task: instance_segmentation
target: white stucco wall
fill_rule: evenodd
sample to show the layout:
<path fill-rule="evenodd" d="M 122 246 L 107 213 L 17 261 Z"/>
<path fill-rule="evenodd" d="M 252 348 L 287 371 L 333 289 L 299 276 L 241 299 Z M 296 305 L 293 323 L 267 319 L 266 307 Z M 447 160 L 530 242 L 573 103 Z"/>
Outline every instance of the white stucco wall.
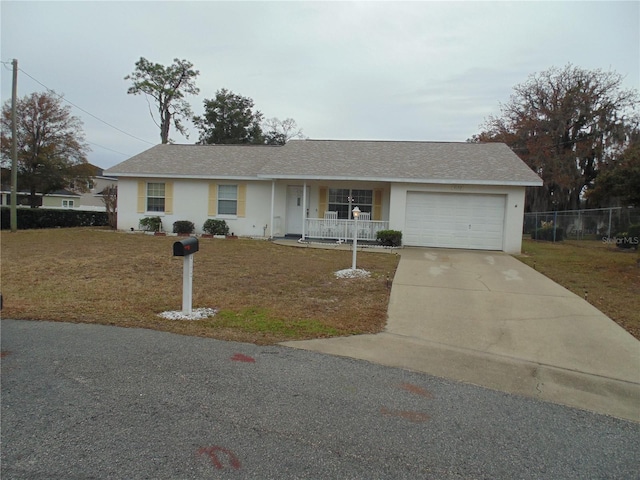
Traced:
<path fill-rule="evenodd" d="M 390 229 L 404 231 L 405 227 L 407 191 L 467 194 L 491 194 L 506 195 L 503 242 L 503 251 L 510 253 L 521 253 L 524 206 L 524 187 L 510 186 L 457 185 L 426 184 L 392 184 L 389 202 L 389 211 Z"/>
<path fill-rule="evenodd" d="M 171 214 L 159 212 L 147 212 L 143 214 L 137 212 L 138 190 L 138 181 L 143 180 L 147 182 L 165 182 L 169 179 L 137 178 L 127 178 L 121 177 L 118 181 L 118 229 L 123 230 L 138 229 L 140 219 L 146 216 L 161 216 L 164 230 L 171 233 L 174 221 L 189 220 L 195 223 L 196 233 L 202 233 L 202 227 L 207 218 L 225 219 L 232 233 L 241 236 L 282 236 L 287 233 L 287 191 L 289 186 L 303 186 L 304 182 L 281 180 L 275 183 L 273 198 L 274 208 L 272 221 L 271 217 L 272 181 L 239 181 L 233 180 L 226 182 L 232 184 L 246 183 L 246 213 L 245 217 L 219 215 L 214 217 L 208 217 L 208 191 L 210 183 L 225 183 L 221 181 L 207 180 L 173 179 L 173 209 Z M 307 206 L 308 218 L 322 218 L 325 212 L 319 212 L 319 195 L 320 187 L 370 189 L 383 189 L 382 219 L 389 219 L 389 185 L 372 182 L 325 181 L 311 181 L 306 183 L 308 195 Z"/>
<path fill-rule="evenodd" d="M 159 216 L 162 220 L 164 232 L 172 232 L 174 221 L 185 220 L 192 221 L 195 225 L 195 233 L 203 233 L 202 226 L 208 218 L 222 219 L 226 221 L 231 232 L 243 236 L 263 236 L 267 225 L 267 237 L 269 233 L 271 207 L 271 182 L 232 180 L 227 182 L 219 181 L 180 179 L 173 180 L 173 196 L 172 213 L 154 212 L 137 213 L 137 207 L 139 178 L 120 178 L 118 182 L 118 229 L 122 230 L 139 229 L 139 222 L 141 218 L 151 216 Z M 244 218 L 234 215 L 226 215 L 208 216 L 209 183 L 224 183 L 235 184 L 244 183 L 246 187 L 246 210 Z M 146 178 L 146 182 L 164 182 L 168 179 L 154 179 Z"/>
<path fill-rule="evenodd" d="M 226 183 L 221 181 L 178 179 L 173 180 L 173 210 L 171 214 L 149 212 L 142 214 L 137 212 L 138 178 L 120 178 L 118 182 L 118 228 L 122 230 L 138 229 L 140 218 L 159 215 L 162 219 L 164 231 L 171 232 L 174 221 L 189 220 L 195 224 L 196 233 L 202 233 L 202 226 L 208 218 L 224 219 L 229 226 L 230 231 L 240 236 L 281 236 L 287 233 L 287 186 L 302 186 L 304 182 L 282 180 L 275 183 L 273 221 L 271 217 L 272 181 L 244 181 L 230 180 L 230 184 L 246 183 L 246 215 L 242 217 L 223 215 L 208 217 L 208 195 L 209 183 Z M 307 212 L 309 218 L 321 218 L 324 212 L 319 212 L 319 195 L 320 187 L 338 188 L 383 189 L 382 219 L 390 221 L 388 228 L 405 231 L 407 191 L 471 194 L 496 194 L 505 196 L 505 217 L 504 221 L 503 250 L 509 253 L 520 253 L 521 249 L 524 202 L 524 187 L 431 184 L 425 185 L 405 183 L 392 185 L 370 182 L 313 181 L 306 183 L 308 194 Z M 144 179 L 150 181 L 162 182 L 166 179 Z"/>

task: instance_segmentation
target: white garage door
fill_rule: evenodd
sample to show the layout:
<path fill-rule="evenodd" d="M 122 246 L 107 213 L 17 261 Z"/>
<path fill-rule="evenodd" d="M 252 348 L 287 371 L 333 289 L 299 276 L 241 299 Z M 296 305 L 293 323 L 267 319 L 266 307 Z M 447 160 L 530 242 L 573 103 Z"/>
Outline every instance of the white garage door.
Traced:
<path fill-rule="evenodd" d="M 406 209 L 405 228 L 403 235 L 403 243 L 407 245 L 473 249 L 502 250 L 503 244 L 505 205 L 506 197 L 502 195 L 453 194 L 443 193 L 408 192 Z"/>

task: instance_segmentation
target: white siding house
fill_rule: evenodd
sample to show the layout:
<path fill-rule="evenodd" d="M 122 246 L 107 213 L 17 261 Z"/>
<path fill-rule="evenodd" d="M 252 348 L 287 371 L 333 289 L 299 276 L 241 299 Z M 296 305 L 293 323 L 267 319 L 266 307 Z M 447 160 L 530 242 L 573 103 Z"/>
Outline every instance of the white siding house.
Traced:
<path fill-rule="evenodd" d="M 373 239 L 379 229 L 402 230 L 404 245 L 495 250 L 520 252 L 521 244 L 525 186 L 542 186 L 542 181 L 504 144 L 484 143 L 294 140 L 282 146 L 204 145 L 158 145 L 111 168 L 104 174 L 118 178 L 118 227 L 125 230 L 137 229 L 141 218 L 148 216 L 161 216 L 164 230 L 171 231 L 173 222 L 184 219 L 194 222 L 197 233 L 201 233 L 203 224 L 208 218 L 224 219 L 233 233 L 240 236 L 269 237 L 294 236 L 344 239 L 353 238 L 352 210 L 356 205 L 364 214 L 358 225 L 358 238 Z"/>

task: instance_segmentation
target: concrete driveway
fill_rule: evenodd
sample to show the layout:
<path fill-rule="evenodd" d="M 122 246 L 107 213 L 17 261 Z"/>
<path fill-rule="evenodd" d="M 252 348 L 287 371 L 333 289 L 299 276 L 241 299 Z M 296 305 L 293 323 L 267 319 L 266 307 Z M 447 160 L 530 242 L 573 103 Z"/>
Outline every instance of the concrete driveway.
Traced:
<path fill-rule="evenodd" d="M 392 286 L 386 331 L 378 334 L 284 343 L 290 347 L 367 360 L 384 365 L 395 366 L 541 399 L 640 422 L 640 342 L 587 302 L 511 256 L 505 253 L 423 248 L 406 248 L 401 251 L 401 260 Z"/>

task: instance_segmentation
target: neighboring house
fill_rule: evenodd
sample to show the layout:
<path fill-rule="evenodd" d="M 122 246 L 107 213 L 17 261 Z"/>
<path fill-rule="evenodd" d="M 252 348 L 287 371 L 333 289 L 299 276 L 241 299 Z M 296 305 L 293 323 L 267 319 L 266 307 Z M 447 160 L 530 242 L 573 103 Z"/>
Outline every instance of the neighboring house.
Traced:
<path fill-rule="evenodd" d="M 199 234 L 206 219 L 224 219 L 236 235 L 260 237 L 280 237 L 288 235 L 316 238 L 351 239 L 353 234 L 352 210 L 356 205 L 364 214 L 359 221 L 358 238 L 370 239 L 378 229 L 402 230 L 404 245 L 496 250 L 517 253 L 521 248 L 525 186 L 542 186 L 542 180 L 504 144 L 494 143 L 487 144 L 435 142 L 294 140 L 282 146 L 200 145 L 158 145 L 111 168 L 105 174 L 118 178 L 118 227 L 125 230 L 139 228 L 139 219 L 148 216 L 161 216 L 165 230 L 171 231 L 173 221 L 185 220 L 193 221 Z"/>
<path fill-rule="evenodd" d="M 42 208 L 72 208 L 80 210 L 88 210 L 105 211 L 105 205 L 102 199 L 102 192 L 107 188 L 117 184 L 117 178 L 104 175 L 103 169 L 93 165 L 88 165 L 92 170 L 92 174 L 86 185 L 82 185 L 82 189 L 75 181 L 66 189 L 60 190 L 43 196 Z"/>
<path fill-rule="evenodd" d="M 102 168 L 89 164 L 82 167 L 85 168 L 90 167 L 92 174 L 86 185 L 82 185 L 83 188 L 78 188 L 79 186 L 75 181 L 65 189 L 58 190 L 44 195 L 40 193 L 36 193 L 38 200 L 38 206 L 44 208 L 67 208 L 81 210 L 88 210 L 105 211 L 105 205 L 102 199 L 102 193 L 106 188 L 117 185 L 117 177 L 105 176 Z M 0 205 L 5 206 L 10 205 L 11 186 L 3 184 L 0 189 Z M 18 205 L 27 206 L 30 204 L 30 195 L 28 191 L 20 191 L 18 194 Z M 3 168 L 3 179 L 10 175 L 10 171 Z"/>
<path fill-rule="evenodd" d="M 102 192 L 107 188 L 118 184 L 118 179 L 104 174 L 104 170 L 94 165 L 89 165 L 93 170 L 92 175 L 87 184 L 82 186 L 85 188 L 77 188 L 80 186 L 73 183 L 69 186 L 70 190 L 77 192 L 78 199 L 73 206 L 79 210 L 92 210 L 105 211 L 105 206 L 102 200 Z"/>
<path fill-rule="evenodd" d="M 65 189 L 61 189 L 45 195 L 43 195 L 41 208 L 61 208 L 70 209 L 79 208 L 79 201 L 81 197 L 80 194 Z"/>
<path fill-rule="evenodd" d="M 3 184 L 0 188 L 0 206 L 11 206 L 11 185 L 5 185 Z M 27 191 L 17 191 L 17 204 L 21 206 L 28 206 L 30 199 L 30 193 Z M 37 194 L 38 199 L 41 205 L 42 199 L 42 194 Z"/>
<path fill-rule="evenodd" d="M 88 189 L 86 192 L 80 193 L 79 209 L 84 210 L 94 210 L 105 211 L 105 205 L 103 201 L 103 191 L 110 187 L 117 186 L 117 178 L 111 176 L 105 175 L 103 169 L 95 166 L 95 173 L 91 178 L 88 185 Z"/>

